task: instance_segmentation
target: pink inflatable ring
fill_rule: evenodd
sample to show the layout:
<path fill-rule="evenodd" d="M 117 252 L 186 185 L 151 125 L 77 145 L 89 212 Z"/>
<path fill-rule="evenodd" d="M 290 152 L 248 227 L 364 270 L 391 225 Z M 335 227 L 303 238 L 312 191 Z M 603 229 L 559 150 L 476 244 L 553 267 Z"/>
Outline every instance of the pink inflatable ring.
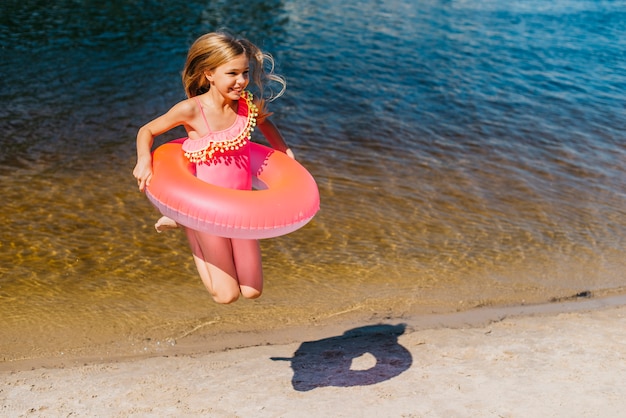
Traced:
<path fill-rule="evenodd" d="M 153 153 L 153 175 L 146 190 L 146 195 L 162 214 L 189 228 L 214 235 L 233 238 L 260 239 L 275 237 L 290 233 L 300 228 L 310 221 L 319 209 L 319 192 L 315 180 L 303 166 L 283 153 L 259 144 L 251 143 L 251 162 L 254 190 L 237 190 L 224 188 L 207 183 L 194 176 L 194 166 L 184 155 L 181 141 L 173 141 L 159 146 Z"/>

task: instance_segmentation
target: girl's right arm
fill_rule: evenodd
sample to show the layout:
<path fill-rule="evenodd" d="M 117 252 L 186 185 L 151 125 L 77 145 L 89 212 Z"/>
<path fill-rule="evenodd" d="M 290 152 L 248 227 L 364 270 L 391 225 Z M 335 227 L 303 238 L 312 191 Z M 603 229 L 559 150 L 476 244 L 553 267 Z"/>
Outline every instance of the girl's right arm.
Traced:
<path fill-rule="evenodd" d="M 155 137 L 164 133 L 180 125 L 188 126 L 195 114 L 195 108 L 187 99 L 175 105 L 166 113 L 151 121 L 139 129 L 136 140 L 137 154 L 137 162 L 132 175 L 137 179 L 139 190 L 142 192 L 149 183 L 152 176 L 152 157 L 151 150 Z"/>

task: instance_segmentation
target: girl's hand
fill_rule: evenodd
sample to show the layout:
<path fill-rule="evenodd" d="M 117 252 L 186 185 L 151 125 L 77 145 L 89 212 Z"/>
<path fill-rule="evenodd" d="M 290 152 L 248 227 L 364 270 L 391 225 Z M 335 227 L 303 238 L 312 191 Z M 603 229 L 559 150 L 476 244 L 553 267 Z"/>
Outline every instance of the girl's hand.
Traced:
<path fill-rule="evenodd" d="M 133 171 L 133 176 L 137 179 L 139 191 L 143 192 L 146 186 L 150 186 L 149 185 L 152 175 L 152 163 L 151 156 L 147 158 L 138 159 L 137 163 Z"/>

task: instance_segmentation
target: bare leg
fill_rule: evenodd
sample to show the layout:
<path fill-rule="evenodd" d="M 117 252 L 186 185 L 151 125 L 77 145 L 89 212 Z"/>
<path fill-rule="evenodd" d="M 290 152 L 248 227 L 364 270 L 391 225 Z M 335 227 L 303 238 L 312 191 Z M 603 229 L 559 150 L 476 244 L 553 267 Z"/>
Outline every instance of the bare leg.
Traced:
<path fill-rule="evenodd" d="M 238 278 L 240 290 L 243 297 L 249 299 L 254 299 L 260 297 L 263 289 L 263 278 L 261 254 L 260 245 L 258 240 L 239 239 L 231 239 L 234 260 Z"/>
<path fill-rule="evenodd" d="M 168 217 L 164 216 L 162 216 L 157 222 L 155 225 L 155 228 L 158 233 L 160 233 L 166 230 L 175 229 L 179 227 L 179 226 L 175 221 Z"/>
<path fill-rule="evenodd" d="M 255 298 L 261 295 L 263 282 L 260 249 L 258 241 L 252 240 L 232 240 L 228 238 L 219 237 L 185 228 L 198 272 L 205 286 L 217 303 L 231 303 L 238 299 L 240 294 L 247 298 Z"/>

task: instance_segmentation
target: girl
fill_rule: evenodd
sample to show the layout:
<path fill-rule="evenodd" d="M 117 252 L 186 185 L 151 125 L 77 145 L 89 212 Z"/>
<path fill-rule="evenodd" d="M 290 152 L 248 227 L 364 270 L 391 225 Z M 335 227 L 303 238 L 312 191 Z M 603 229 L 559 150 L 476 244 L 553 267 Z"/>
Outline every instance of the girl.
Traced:
<path fill-rule="evenodd" d="M 282 89 L 274 98 L 280 96 L 285 90 L 285 80 L 273 73 L 273 59 L 250 42 L 224 33 L 209 33 L 197 39 L 190 47 L 182 76 L 187 99 L 174 105 L 169 111 L 140 128 L 137 135 L 137 163 L 133 172 L 141 192 L 149 184 L 152 176 L 152 161 L 151 150 L 155 137 L 182 124 L 189 137 L 182 143 L 185 156 L 195 164 L 197 178 L 219 186 L 237 189 L 251 190 L 251 176 L 249 146 L 249 134 L 255 118 L 258 127 L 272 147 L 294 158 L 278 130 L 267 118 L 263 100 L 254 101 L 251 94 L 246 91 L 251 76 L 262 97 L 264 85 L 269 81 L 275 81 L 281 84 Z M 185 228 L 198 272 L 205 286 L 217 303 L 232 303 L 240 296 L 253 299 L 261 296 L 263 280 L 259 241 L 219 237 Z M 154 227 L 159 231 L 179 226 L 172 220 L 163 216 Z M 231 145 L 239 146 L 237 150 L 222 150 Z M 269 70 L 265 70 L 265 62 L 269 63 Z"/>

